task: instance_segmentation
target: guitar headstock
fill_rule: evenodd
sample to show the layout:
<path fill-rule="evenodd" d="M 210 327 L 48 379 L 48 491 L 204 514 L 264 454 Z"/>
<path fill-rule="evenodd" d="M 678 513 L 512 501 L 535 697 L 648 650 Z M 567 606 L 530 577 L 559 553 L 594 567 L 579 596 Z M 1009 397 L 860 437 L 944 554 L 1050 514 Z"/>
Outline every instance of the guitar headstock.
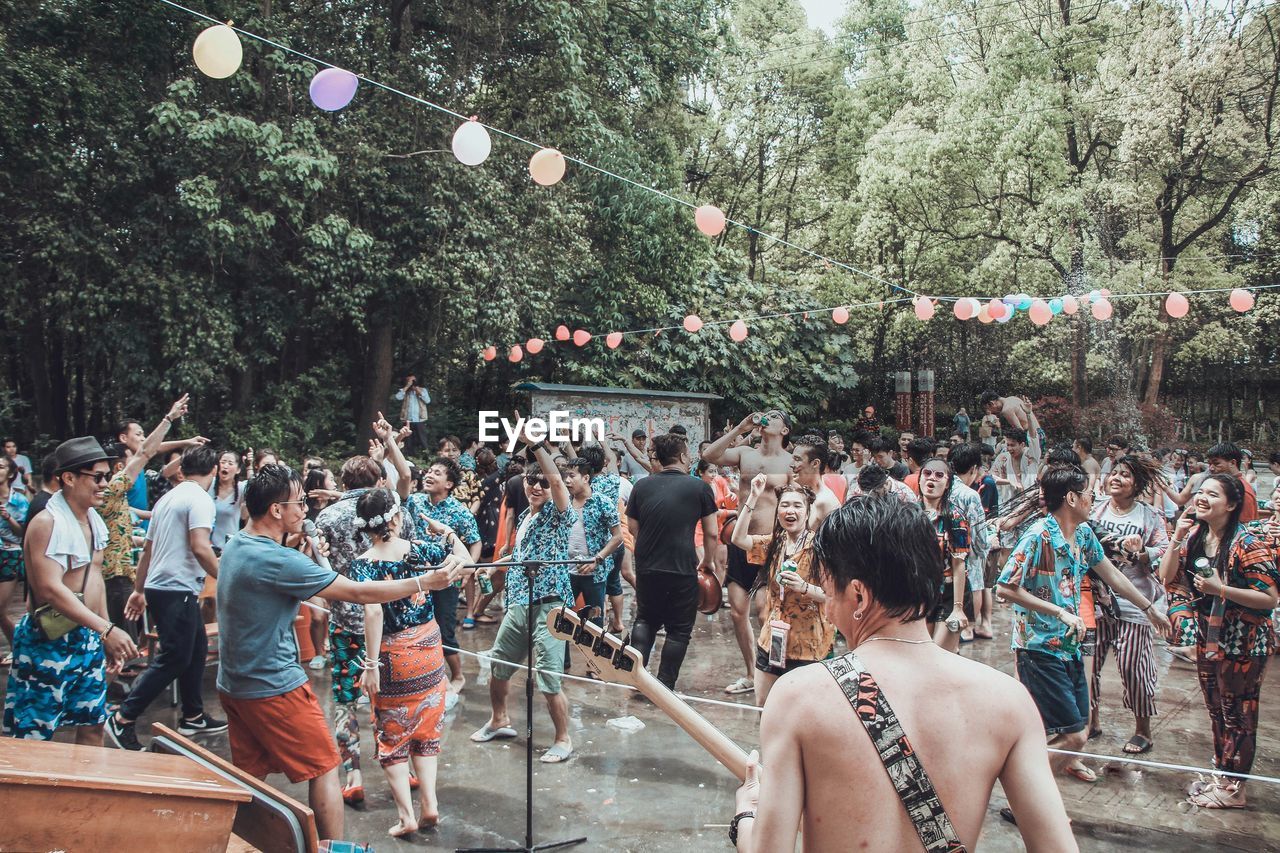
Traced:
<path fill-rule="evenodd" d="M 573 643 L 582 651 L 587 667 L 604 681 L 624 684 L 639 688 L 646 672 L 641 654 L 635 649 L 591 621 L 584 619 L 575 611 L 566 607 L 558 607 L 547 614 L 547 626 L 553 637 Z"/>

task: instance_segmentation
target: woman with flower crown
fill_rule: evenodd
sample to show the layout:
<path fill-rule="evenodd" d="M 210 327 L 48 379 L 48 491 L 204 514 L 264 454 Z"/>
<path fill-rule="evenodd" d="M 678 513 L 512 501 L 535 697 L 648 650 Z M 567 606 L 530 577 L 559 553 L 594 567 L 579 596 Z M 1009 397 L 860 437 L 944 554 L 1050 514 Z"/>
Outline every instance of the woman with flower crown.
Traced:
<path fill-rule="evenodd" d="M 423 577 L 417 594 L 384 604 L 365 606 L 365 649 L 378 660 L 365 662 L 361 682 L 372 703 L 377 757 L 388 778 L 400 820 L 388 832 L 400 839 L 422 828 L 434 827 L 439 819 L 436 780 L 447 680 L 440 630 L 435 619 L 430 591 L 448 586 L 452 579 L 445 570 L 422 573 L 423 567 L 444 561 L 451 536 L 413 543 L 395 534 L 402 528 L 399 496 L 385 488 L 374 488 L 357 499 L 357 526 L 369 535 L 374 545 L 351 563 L 350 575 L 359 582 Z M 414 813 L 410 788 L 410 760 L 420 782 L 420 809 Z M 470 559 L 464 546 L 459 555 Z"/>

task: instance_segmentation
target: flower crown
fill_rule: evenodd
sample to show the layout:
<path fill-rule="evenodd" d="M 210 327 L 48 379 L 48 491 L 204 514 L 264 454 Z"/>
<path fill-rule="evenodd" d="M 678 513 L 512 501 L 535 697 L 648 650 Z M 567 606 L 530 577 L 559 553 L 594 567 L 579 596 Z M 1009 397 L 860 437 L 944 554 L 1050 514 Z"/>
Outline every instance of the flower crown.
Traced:
<path fill-rule="evenodd" d="M 392 493 L 393 499 L 393 504 L 389 509 L 382 514 L 366 519 L 358 515 L 354 521 L 354 527 L 362 529 L 366 528 L 375 529 L 382 527 L 390 522 L 400 510 L 400 499 L 396 493 Z"/>

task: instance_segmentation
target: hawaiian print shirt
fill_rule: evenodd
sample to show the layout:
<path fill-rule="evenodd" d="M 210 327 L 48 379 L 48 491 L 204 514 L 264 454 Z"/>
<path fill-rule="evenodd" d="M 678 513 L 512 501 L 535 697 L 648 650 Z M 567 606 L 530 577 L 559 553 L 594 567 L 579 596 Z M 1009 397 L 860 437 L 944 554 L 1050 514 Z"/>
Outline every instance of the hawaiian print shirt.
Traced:
<path fill-rule="evenodd" d="M 123 469 L 108 482 L 104 502 L 99 511 L 108 531 L 108 540 L 103 553 L 102 573 L 104 580 L 114 577 L 124 577 L 132 581 L 136 579 L 136 565 L 131 555 L 134 546 L 132 536 L 134 528 L 132 512 L 128 500 L 128 494 L 133 485 L 133 479 L 126 476 Z"/>
<path fill-rule="evenodd" d="M 349 569 L 352 580 L 359 581 L 407 580 L 423 573 L 426 566 L 440 564 L 446 557 L 445 547 L 437 540 L 423 542 L 413 542 L 407 555 L 401 560 L 372 560 L 357 558 L 350 563 Z M 411 596 L 382 604 L 384 637 L 434 620 L 433 598 L 429 593 L 416 592 Z"/>
<path fill-rule="evenodd" d="M 1035 521 L 1022 537 L 1004 567 L 997 582 L 1021 587 L 1041 599 L 1074 614 L 1078 614 L 1080 606 L 1080 585 L 1085 572 L 1105 559 L 1103 548 L 1089 525 L 1083 523 L 1077 527 L 1072 543 L 1067 542 L 1056 519 L 1051 515 Z M 1042 652 L 1066 660 L 1079 660 L 1079 647 L 1063 649 L 1067 626 L 1053 615 L 1034 612 L 1015 604 L 1012 648 Z M 1052 566 L 1041 565 L 1042 542 L 1047 538 L 1054 561 Z"/>
<path fill-rule="evenodd" d="M 530 518 L 531 508 L 525 510 L 516 522 L 517 539 L 513 553 L 513 561 L 534 560 L 556 561 L 569 559 L 569 535 L 579 516 L 578 511 L 571 505 L 562 512 L 556 507 L 554 500 L 548 499 L 539 512 Z M 567 565 L 545 567 L 539 570 L 531 594 L 522 567 L 514 566 L 507 571 L 505 603 L 507 607 L 526 604 L 530 601 L 556 595 L 566 602 L 574 601 Z M 523 536 L 518 535 L 523 528 Z M 525 528 L 526 518 L 529 522 Z"/>
<path fill-rule="evenodd" d="M 405 511 L 407 522 L 413 524 L 414 532 L 412 538 L 417 540 L 440 539 L 429 534 L 427 520 L 434 520 L 448 526 L 466 546 L 470 546 L 481 539 L 475 518 L 461 501 L 451 495 L 434 505 L 426 493 L 413 493 L 405 502 Z"/>
<path fill-rule="evenodd" d="M 616 508 L 620 497 L 620 475 L 609 472 L 602 472 L 591 479 L 591 487 L 594 495 L 599 495 Z"/>
<path fill-rule="evenodd" d="M 1226 580 L 1229 587 L 1267 592 L 1280 589 L 1280 571 L 1277 566 L 1275 546 L 1257 532 L 1261 525 L 1251 524 L 1239 526 L 1231 544 Z M 1271 610 L 1257 610 L 1240 605 L 1228 599 L 1225 604 L 1219 635 L 1219 651 L 1224 658 L 1235 659 L 1266 657 L 1276 653 L 1277 638 Z M 1204 645 L 1209 618 L 1206 612 L 1211 599 L 1196 592 L 1190 576 L 1189 541 L 1181 549 L 1181 569 L 1175 579 L 1168 585 L 1171 596 L 1170 619 L 1177 618 L 1179 613 L 1191 612 L 1195 617 L 1194 641 L 1199 645 Z"/>
<path fill-rule="evenodd" d="M 965 564 L 966 582 L 969 590 L 981 590 L 984 586 L 984 571 L 989 542 L 985 525 L 985 513 L 978 493 L 958 480 L 953 478 L 949 501 L 951 510 L 965 520 L 968 536 L 968 547 Z"/>
<path fill-rule="evenodd" d="M 611 503 L 603 494 L 593 493 L 580 510 L 588 547 L 592 555 L 599 554 L 612 538 L 613 527 L 620 524 L 616 498 Z M 592 578 L 595 583 L 604 582 L 611 568 L 612 560 L 607 559 L 601 562 L 593 571 Z M 574 567 L 570 567 L 570 572 L 574 571 Z"/>
<path fill-rule="evenodd" d="M 952 557 L 967 558 L 970 551 L 970 530 L 969 523 L 961 507 L 950 501 L 948 505 L 933 521 L 940 549 L 944 559 L 944 584 L 953 582 L 952 565 Z M 966 568 L 966 580 L 969 575 Z"/>
<path fill-rule="evenodd" d="M 26 522 L 30 502 L 25 495 L 11 488 L 6 507 L 7 511 L 16 523 L 22 524 Z M 0 548 L 11 550 L 21 549 L 22 539 L 9 525 L 7 521 L 0 517 Z"/>
<path fill-rule="evenodd" d="M 368 536 L 355 526 L 357 499 L 369 489 L 353 489 L 345 492 L 339 499 L 322 510 L 316 518 L 316 524 L 329 544 L 329 561 L 332 569 L 339 574 L 352 579 L 351 567 L 356 558 L 371 547 L 372 543 Z M 330 622 L 334 629 L 351 634 L 364 635 L 364 606 L 354 603 L 330 600 Z"/>
<path fill-rule="evenodd" d="M 791 626 L 787 636 L 786 658 L 788 662 L 821 660 L 830 656 L 834 648 L 835 626 L 826 617 L 824 606 L 796 591 L 784 592 L 777 578 L 786 559 L 783 544 L 779 544 L 766 571 L 768 581 L 766 606 L 757 642 L 760 649 L 768 651 L 772 632 L 770 622 L 775 619 L 787 622 Z M 798 576 L 806 583 L 819 584 L 813 565 L 813 535 L 806 531 L 799 551 L 793 556 Z M 751 536 L 751 546 L 747 551 L 747 562 L 753 566 L 765 564 L 773 534 L 757 534 Z"/>
<path fill-rule="evenodd" d="M 463 469 L 461 481 L 455 487 L 451 495 L 466 508 L 480 496 L 481 485 L 480 480 L 474 470 Z"/>

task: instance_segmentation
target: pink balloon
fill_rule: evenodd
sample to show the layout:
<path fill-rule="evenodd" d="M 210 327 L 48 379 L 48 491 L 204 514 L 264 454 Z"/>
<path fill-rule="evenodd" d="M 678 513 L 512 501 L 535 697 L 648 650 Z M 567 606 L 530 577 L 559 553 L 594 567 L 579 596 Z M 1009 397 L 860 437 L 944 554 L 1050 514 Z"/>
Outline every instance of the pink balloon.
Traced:
<path fill-rule="evenodd" d="M 1099 292 L 1104 298 L 1108 298 L 1112 295 L 1110 289 L 1107 288 L 1102 288 Z"/>
<path fill-rule="evenodd" d="M 1079 303 L 1076 297 L 1068 294 L 1062 297 L 1063 309 L 1063 313 L 1069 315 L 1073 315 L 1078 311 Z"/>
<path fill-rule="evenodd" d="M 742 342 L 748 337 L 748 330 L 747 326 L 743 320 L 739 319 L 732 324 L 729 329 L 729 334 L 732 340 L 736 342 Z"/>
<path fill-rule="evenodd" d="M 573 341 L 577 346 L 582 347 L 589 343 L 592 338 L 590 333 L 582 329 L 574 330 L 573 337 Z"/>
<path fill-rule="evenodd" d="M 1255 305 L 1255 298 L 1251 291 L 1240 288 L 1236 288 L 1231 291 L 1229 298 L 1229 304 L 1235 310 L 1242 313 L 1250 310 Z"/>
<path fill-rule="evenodd" d="M 515 345 L 510 348 L 508 357 L 510 362 L 515 363 L 520 362 L 523 357 L 523 351 L 520 345 Z"/>
<path fill-rule="evenodd" d="M 918 296 L 915 300 L 915 314 L 919 320 L 926 321 L 932 318 L 936 312 L 933 303 L 928 297 Z"/>
<path fill-rule="evenodd" d="M 1165 309 L 1172 318 L 1178 319 L 1183 317 L 1188 313 L 1189 307 L 1189 303 L 1186 297 L 1182 294 L 1178 292 L 1170 292 L 1165 303 Z"/>
<path fill-rule="evenodd" d="M 1028 311 L 1031 321 L 1038 326 L 1043 326 L 1049 323 L 1053 317 L 1052 312 L 1047 302 L 1042 299 L 1034 299 Z"/>
<path fill-rule="evenodd" d="M 685 317 L 683 321 L 683 328 L 690 333 L 697 333 L 703 326 L 703 322 L 700 317 L 695 314 L 690 314 Z"/>
<path fill-rule="evenodd" d="M 621 332 L 615 331 L 609 333 L 606 338 L 606 345 L 611 349 L 616 349 L 622 341 L 623 335 Z"/>
<path fill-rule="evenodd" d="M 336 111 L 345 108 L 353 100 L 358 84 L 358 78 L 351 72 L 336 68 L 325 68 L 314 76 L 309 87 L 309 94 L 316 107 L 328 111 Z"/>
<path fill-rule="evenodd" d="M 530 338 L 526 343 L 525 348 L 529 354 L 538 354 L 543 348 L 545 343 L 542 339 L 536 338 Z"/>
<path fill-rule="evenodd" d="M 695 223 L 697 227 L 703 234 L 713 237 L 719 235 L 724 229 L 726 225 L 726 217 L 721 209 L 713 205 L 703 205 L 695 209 Z"/>
<path fill-rule="evenodd" d="M 569 340 L 571 336 L 568 327 L 562 324 L 555 329 L 555 338 L 559 341 L 565 341 Z"/>
<path fill-rule="evenodd" d="M 1110 319 L 1113 312 L 1113 308 L 1110 302 L 1105 297 L 1094 302 L 1090 309 L 1093 317 L 1098 320 L 1103 321 Z"/>
<path fill-rule="evenodd" d="M 989 306 L 984 305 L 978 310 L 977 319 L 984 324 L 989 324 L 993 322 L 993 319 L 990 313 Z"/>
<path fill-rule="evenodd" d="M 485 347 L 482 353 L 482 357 L 486 362 L 493 361 L 496 357 L 496 347 L 491 345 Z"/>
<path fill-rule="evenodd" d="M 973 318 L 975 314 L 968 298 L 961 298 L 954 303 L 953 310 L 954 315 L 958 320 L 965 321 Z"/>
<path fill-rule="evenodd" d="M 988 313 L 992 320 L 998 320 L 1006 314 L 1009 309 L 1001 299 L 997 298 L 993 298 L 987 304 Z"/>
<path fill-rule="evenodd" d="M 564 156 L 557 150 L 553 148 L 543 148 L 533 154 L 529 163 L 529 171 L 533 180 L 540 185 L 549 186 L 556 184 L 562 179 L 565 173 L 566 164 Z"/>
<path fill-rule="evenodd" d="M 833 321 L 837 324 L 846 324 L 850 316 L 848 309 L 842 306 L 833 309 L 832 316 Z"/>

